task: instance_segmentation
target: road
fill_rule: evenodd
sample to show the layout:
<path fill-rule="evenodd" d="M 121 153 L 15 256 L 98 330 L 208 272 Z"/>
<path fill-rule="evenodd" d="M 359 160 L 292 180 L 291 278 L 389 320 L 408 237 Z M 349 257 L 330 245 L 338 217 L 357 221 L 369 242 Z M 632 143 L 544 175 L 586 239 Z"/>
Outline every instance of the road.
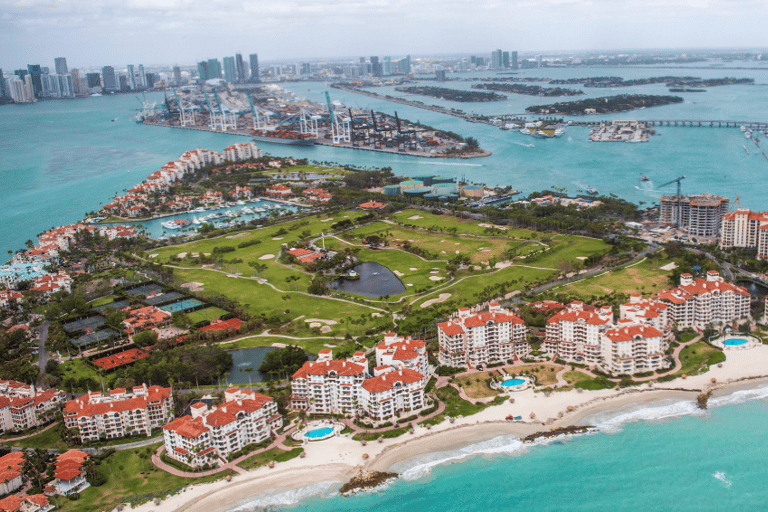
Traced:
<path fill-rule="evenodd" d="M 41 324 L 38 330 L 39 334 L 38 361 L 40 372 L 38 380 L 38 383 L 42 377 L 45 373 L 45 367 L 49 357 L 47 351 L 45 347 L 45 343 L 47 339 L 50 322 L 46 320 L 46 321 Z"/>

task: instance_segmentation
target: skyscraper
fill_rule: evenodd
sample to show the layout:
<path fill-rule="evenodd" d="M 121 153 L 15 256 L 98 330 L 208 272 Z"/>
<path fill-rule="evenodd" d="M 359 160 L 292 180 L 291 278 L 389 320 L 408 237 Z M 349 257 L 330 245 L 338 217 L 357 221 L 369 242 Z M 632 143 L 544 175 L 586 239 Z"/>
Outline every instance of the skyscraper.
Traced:
<path fill-rule="evenodd" d="M 118 85 L 113 66 L 103 66 L 102 69 L 102 75 L 103 87 L 105 91 L 114 91 L 118 90 Z"/>
<path fill-rule="evenodd" d="M 198 64 L 198 68 L 199 80 L 202 82 L 206 81 L 209 77 L 208 74 L 208 65 L 207 61 L 200 61 Z"/>
<path fill-rule="evenodd" d="M 42 92 L 42 70 L 40 64 L 34 65 L 29 65 L 28 63 L 27 68 L 28 73 L 31 78 L 32 85 L 33 89 L 33 94 L 38 97 Z"/>
<path fill-rule="evenodd" d="M 129 90 L 129 86 L 128 77 L 125 75 L 119 75 L 118 78 L 119 89 L 122 91 L 126 91 Z"/>
<path fill-rule="evenodd" d="M 2 69 L 0 67 L 0 99 L 2 99 L 6 98 L 8 94 L 7 89 L 5 83 L 6 83 L 4 78 Z"/>
<path fill-rule="evenodd" d="M 66 61 L 66 58 L 62 57 L 57 57 L 59 58 L 55 58 L 55 66 L 56 74 L 63 75 L 67 73 L 68 73 L 68 69 Z"/>
<path fill-rule="evenodd" d="M 542 66 L 542 54 L 541 56 L 540 54 L 536 56 L 536 63 L 538 68 L 541 68 Z"/>
<path fill-rule="evenodd" d="M 383 59 L 383 74 L 384 76 L 388 76 L 392 74 L 392 68 L 391 57 L 386 55 Z"/>
<path fill-rule="evenodd" d="M 511 51 L 510 53 L 511 67 L 514 71 L 518 69 L 518 52 L 516 51 Z"/>
<path fill-rule="evenodd" d="M 508 51 L 504 51 L 503 53 L 502 51 L 502 67 L 505 69 L 509 69 L 510 65 L 509 58 L 510 56 Z"/>
<path fill-rule="evenodd" d="M 181 83 L 181 71 L 179 66 L 174 66 L 173 69 L 174 84 L 176 85 L 180 85 Z"/>
<path fill-rule="evenodd" d="M 501 68 L 502 64 L 503 52 L 499 48 L 491 53 L 491 69 L 497 69 Z"/>
<path fill-rule="evenodd" d="M 79 70 L 75 68 L 69 71 L 69 73 L 72 78 L 72 83 L 73 91 L 74 95 L 79 95 L 84 92 L 81 88 Z"/>
<path fill-rule="evenodd" d="M 250 81 L 256 83 L 260 82 L 259 66 L 258 59 L 258 54 L 249 54 L 250 66 Z"/>
<path fill-rule="evenodd" d="M 138 70 L 139 72 L 139 85 L 142 87 L 147 87 L 147 82 L 143 64 L 139 64 Z"/>
<path fill-rule="evenodd" d="M 222 73 L 221 64 L 218 59 L 214 58 L 207 60 L 208 67 L 207 71 L 208 79 L 222 78 Z"/>
<path fill-rule="evenodd" d="M 410 74 L 411 68 L 410 55 L 407 55 L 406 57 L 398 61 L 398 69 L 399 73 L 404 74 Z"/>
<path fill-rule="evenodd" d="M 302 75 L 310 75 L 311 73 L 311 64 L 309 63 L 302 63 Z"/>
<path fill-rule="evenodd" d="M 382 69 L 378 56 L 372 56 L 370 57 L 371 65 L 371 72 L 374 77 L 381 77 L 382 75 Z"/>
<path fill-rule="evenodd" d="M 92 88 L 97 87 L 101 87 L 101 74 L 97 73 L 86 73 L 86 79 L 87 87 Z"/>
<path fill-rule="evenodd" d="M 236 52 L 235 59 L 236 63 L 237 83 L 244 83 L 247 79 L 247 70 L 244 65 L 244 60 L 243 62 L 242 54 Z"/>
<path fill-rule="evenodd" d="M 224 79 L 229 83 L 233 83 L 237 82 L 237 74 L 235 61 L 235 57 L 223 57 Z"/>
<path fill-rule="evenodd" d="M 129 64 L 131 65 L 127 65 L 127 69 L 128 77 L 127 76 L 128 85 L 131 90 L 136 90 L 136 83 L 134 69 L 134 64 Z"/>

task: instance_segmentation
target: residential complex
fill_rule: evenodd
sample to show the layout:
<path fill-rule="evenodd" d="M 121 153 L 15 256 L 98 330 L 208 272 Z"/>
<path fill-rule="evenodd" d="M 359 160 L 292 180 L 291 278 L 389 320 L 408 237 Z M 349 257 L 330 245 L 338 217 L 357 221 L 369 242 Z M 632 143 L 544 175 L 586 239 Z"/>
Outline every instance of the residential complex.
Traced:
<path fill-rule="evenodd" d="M 735 248 L 733 247 L 752 249 L 757 251 L 757 259 L 768 259 L 768 212 L 752 212 L 748 209 L 740 209 L 724 215 L 721 228 L 720 245 L 724 248 Z"/>
<path fill-rule="evenodd" d="M 172 389 L 155 386 L 148 387 L 145 385 L 133 387 L 130 391 L 123 388 L 112 389 L 109 393 L 92 392 L 74 400 L 68 401 L 64 408 L 64 420 L 66 428 L 78 429 L 78 437 L 83 441 L 93 441 L 123 437 L 127 435 L 151 435 L 152 428 L 161 426 L 173 416 L 173 406 Z"/>
<path fill-rule="evenodd" d="M 43 490 L 48 494 L 53 494 L 66 495 L 80 492 L 90 486 L 86 479 L 86 475 L 83 466 L 85 462 L 88 458 L 87 454 L 79 450 L 72 449 L 60 454 L 57 458 L 54 475 L 55 479 Z"/>
<path fill-rule="evenodd" d="M 719 237 L 723 217 L 728 212 L 730 200 L 725 197 L 708 194 L 699 194 L 701 195 L 663 196 L 660 201 L 661 222 L 667 224 L 678 224 L 680 228 L 686 229 L 691 236 L 698 237 Z"/>
<path fill-rule="evenodd" d="M 522 320 L 496 303 L 491 303 L 487 312 L 473 313 L 470 308 L 461 308 L 451 320 L 437 325 L 439 345 L 439 362 L 446 366 L 476 368 L 493 363 L 510 361 L 514 359 L 527 357 L 530 352 L 530 346 L 527 340 L 527 329 Z"/>
<path fill-rule="evenodd" d="M 428 375 L 428 359 L 425 342 L 421 340 L 414 340 L 409 337 L 407 338 L 399 337 L 394 333 L 386 333 L 382 342 L 375 346 L 376 367 L 374 369 L 374 375 L 379 375 L 391 369 L 397 370 L 410 369 L 414 370 L 422 375 Z"/>
<path fill-rule="evenodd" d="M 393 370 L 380 374 L 376 377 L 365 380 L 362 384 L 360 391 L 359 407 L 373 419 L 377 421 L 388 421 L 394 419 L 398 413 L 410 411 L 418 411 L 424 407 L 424 389 L 428 379 L 423 373 L 407 368 L 399 370 Z"/>
<path fill-rule="evenodd" d="M 325 359 L 321 356 L 332 357 L 329 350 L 326 354 L 321 353 L 318 361 L 308 361 L 292 376 L 291 387 L 291 406 L 295 409 L 301 409 L 322 414 L 340 413 L 347 414 L 353 413 L 360 402 L 360 390 L 363 382 L 368 376 L 366 369 L 363 365 L 347 361 Z"/>
<path fill-rule="evenodd" d="M 64 393 L 54 389 L 40 390 L 33 386 L 10 380 L 2 380 L 0 384 L 0 431 L 19 431 L 38 426 L 43 424 L 51 418 L 64 399 Z"/>
<path fill-rule="evenodd" d="M 604 333 L 613 325 L 613 312 L 610 306 L 599 308 L 585 304 L 581 301 L 574 301 L 549 319 L 546 326 L 546 336 L 543 344 L 547 353 L 554 355 L 561 359 L 595 366 L 601 362 L 601 344 Z"/>
<path fill-rule="evenodd" d="M 252 443 L 258 443 L 272 437 L 274 431 L 282 427 L 283 420 L 277 409 L 277 405 L 273 398 L 248 390 L 230 388 L 225 391 L 225 403 L 211 408 L 203 402 L 197 402 L 190 407 L 191 415 L 178 418 L 163 427 L 165 447 L 168 456 L 193 467 L 198 467 L 208 464 L 215 464 L 226 460 L 229 455 Z"/>
<path fill-rule="evenodd" d="M 670 290 L 661 290 L 658 295 L 660 301 L 670 306 L 669 313 L 670 321 L 677 325 L 679 329 L 692 328 L 703 330 L 710 326 L 715 327 L 727 326 L 735 321 L 749 320 L 750 316 L 750 295 L 745 288 L 725 282 L 716 270 L 707 271 L 706 279 L 699 278 L 695 279 L 690 273 L 682 274 L 679 286 Z"/>

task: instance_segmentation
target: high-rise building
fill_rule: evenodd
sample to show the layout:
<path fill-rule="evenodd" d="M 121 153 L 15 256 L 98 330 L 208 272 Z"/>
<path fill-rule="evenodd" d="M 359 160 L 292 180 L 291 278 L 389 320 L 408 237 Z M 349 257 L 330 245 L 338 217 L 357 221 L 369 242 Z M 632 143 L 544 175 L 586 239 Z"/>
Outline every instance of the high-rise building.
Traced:
<path fill-rule="evenodd" d="M 173 69 L 173 80 L 175 85 L 180 85 L 181 83 L 181 71 L 179 66 L 174 66 Z"/>
<path fill-rule="evenodd" d="M 244 64 L 242 54 L 236 52 L 235 59 L 236 63 L 237 83 L 244 83 L 247 79 L 247 70 Z"/>
<path fill-rule="evenodd" d="M 83 94 L 85 92 L 81 88 L 81 81 L 78 69 L 72 69 L 69 73 L 72 79 L 73 89 L 74 94 L 77 95 Z"/>
<path fill-rule="evenodd" d="M 502 50 L 498 49 L 491 53 L 491 69 L 500 69 L 502 65 Z"/>
<path fill-rule="evenodd" d="M 406 57 L 398 61 L 398 69 L 399 73 L 407 75 L 411 73 L 411 62 L 410 55 L 407 55 Z"/>
<path fill-rule="evenodd" d="M 222 71 L 221 64 L 218 59 L 214 58 L 207 60 L 208 66 L 208 79 L 212 79 L 216 78 L 221 79 L 222 77 Z"/>
<path fill-rule="evenodd" d="M 127 66 L 127 71 L 128 75 L 127 79 L 128 85 L 131 90 L 136 90 L 136 83 L 134 70 L 134 66 L 135 65 L 131 64 Z"/>
<path fill-rule="evenodd" d="M 102 69 L 102 73 L 103 89 L 106 91 L 114 91 L 118 90 L 118 85 L 113 66 L 103 66 Z"/>
<path fill-rule="evenodd" d="M 542 66 L 542 55 L 540 54 L 536 56 L 536 67 L 541 68 Z"/>
<path fill-rule="evenodd" d="M 145 76 L 146 87 L 151 89 L 154 85 L 160 81 L 160 76 L 156 73 L 146 73 Z"/>
<path fill-rule="evenodd" d="M 198 66 L 198 70 L 199 80 L 202 82 L 206 81 L 209 78 L 208 73 L 208 65 L 207 61 L 200 61 L 197 66 Z"/>
<path fill-rule="evenodd" d="M 381 77 L 382 75 L 382 69 L 378 56 L 372 56 L 370 57 L 371 65 L 371 72 L 374 77 Z"/>
<path fill-rule="evenodd" d="M 138 68 L 139 78 L 138 82 L 141 87 L 147 87 L 147 84 L 145 72 L 143 64 L 139 64 Z"/>
<path fill-rule="evenodd" d="M 303 63 L 302 66 L 302 75 L 311 75 L 311 64 L 309 63 Z"/>
<path fill-rule="evenodd" d="M 511 69 L 516 70 L 518 69 L 518 52 L 516 51 L 511 51 L 510 54 L 510 61 Z"/>
<path fill-rule="evenodd" d="M 235 61 L 235 57 L 223 57 L 224 79 L 229 83 L 233 83 L 237 82 L 237 73 Z"/>
<path fill-rule="evenodd" d="M 87 87 L 92 88 L 101 86 L 101 75 L 96 72 L 94 73 L 87 73 L 86 76 Z"/>
<path fill-rule="evenodd" d="M 259 66 L 258 59 L 258 54 L 249 54 L 250 68 L 250 81 L 256 83 L 260 82 Z"/>
<path fill-rule="evenodd" d="M 504 51 L 503 53 L 502 51 L 502 67 L 505 69 L 509 69 L 510 65 L 509 57 L 510 57 L 509 53 L 508 51 Z"/>
<path fill-rule="evenodd" d="M 4 78 L 2 68 L 0 68 L 0 99 L 4 99 L 8 97 L 8 92 L 5 79 Z"/>
<path fill-rule="evenodd" d="M 436 78 L 435 78 L 437 82 L 442 82 L 446 81 L 446 70 L 444 69 L 439 69 L 435 71 L 436 75 Z"/>
<path fill-rule="evenodd" d="M 383 74 L 384 76 L 388 76 L 392 74 L 392 68 L 391 57 L 386 55 L 383 59 Z"/>
<path fill-rule="evenodd" d="M 40 64 L 34 65 L 27 65 L 27 70 L 29 75 L 31 79 L 33 90 L 35 96 L 42 94 L 42 70 Z"/>
<path fill-rule="evenodd" d="M 366 62 L 365 57 L 360 57 L 359 59 L 359 63 L 361 64 L 365 64 Z"/>
<path fill-rule="evenodd" d="M 119 89 L 122 91 L 126 91 L 130 90 L 129 88 L 128 77 L 125 75 L 119 75 L 118 78 Z"/>
<path fill-rule="evenodd" d="M 66 61 L 66 58 L 62 57 L 57 57 L 59 58 L 55 58 L 55 66 L 56 74 L 63 75 L 68 73 L 68 69 Z"/>

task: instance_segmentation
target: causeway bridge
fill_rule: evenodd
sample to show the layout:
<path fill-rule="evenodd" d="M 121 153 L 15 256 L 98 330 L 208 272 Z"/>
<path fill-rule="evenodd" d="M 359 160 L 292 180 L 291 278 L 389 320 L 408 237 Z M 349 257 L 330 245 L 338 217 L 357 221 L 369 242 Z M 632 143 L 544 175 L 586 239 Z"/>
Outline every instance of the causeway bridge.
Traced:
<path fill-rule="evenodd" d="M 744 121 L 722 120 L 636 120 L 637 122 L 644 123 L 649 126 L 660 126 L 693 127 L 724 128 L 742 127 L 742 125 L 751 130 L 763 130 L 768 129 L 768 121 Z M 612 121 L 589 120 L 579 121 L 570 121 L 571 126 L 580 126 L 593 127 L 598 126 L 602 123 L 607 123 Z"/>

